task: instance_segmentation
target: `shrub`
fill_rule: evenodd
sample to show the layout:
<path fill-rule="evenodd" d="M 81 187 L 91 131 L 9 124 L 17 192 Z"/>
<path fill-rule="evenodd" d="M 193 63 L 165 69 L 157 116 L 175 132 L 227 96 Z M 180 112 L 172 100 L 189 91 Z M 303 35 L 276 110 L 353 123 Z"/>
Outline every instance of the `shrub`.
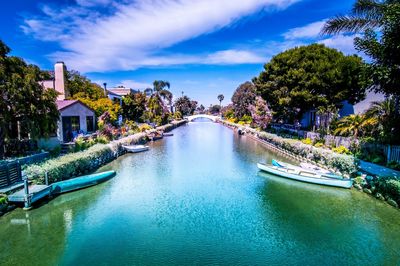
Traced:
<path fill-rule="evenodd" d="M 0 197 L 0 204 L 4 204 L 7 203 L 7 197 Z"/>
<path fill-rule="evenodd" d="M 56 157 L 60 155 L 61 151 L 61 145 L 60 147 L 59 145 L 55 147 L 49 151 L 50 155 L 50 157 Z"/>
<path fill-rule="evenodd" d="M 387 165 L 388 167 L 396 170 L 400 170 L 400 163 L 399 163 L 395 161 L 390 161 Z"/>
<path fill-rule="evenodd" d="M 96 142 L 102 144 L 106 144 L 110 142 L 108 138 L 106 137 L 108 136 L 103 135 L 99 135 L 98 137 L 97 135 Z"/>
<path fill-rule="evenodd" d="M 301 142 L 307 145 L 312 145 L 313 141 L 309 138 L 305 138 L 307 139 L 303 139 Z"/>
<path fill-rule="evenodd" d="M 340 154 L 346 154 L 351 155 L 352 153 L 351 154 L 350 150 L 343 146 L 338 146 L 340 147 L 332 148 L 333 153 L 334 152 Z"/>
<path fill-rule="evenodd" d="M 153 129 L 150 125 L 146 124 L 141 124 L 139 127 L 139 131 L 142 132 L 149 130 L 152 130 Z"/>

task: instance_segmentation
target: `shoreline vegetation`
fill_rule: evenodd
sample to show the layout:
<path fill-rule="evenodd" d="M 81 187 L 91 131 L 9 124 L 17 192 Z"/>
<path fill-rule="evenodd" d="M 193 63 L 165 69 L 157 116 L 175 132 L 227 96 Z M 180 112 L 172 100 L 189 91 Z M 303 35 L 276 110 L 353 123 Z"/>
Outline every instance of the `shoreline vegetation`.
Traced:
<path fill-rule="evenodd" d="M 105 164 L 108 163 L 127 152 L 121 147 L 124 145 L 136 144 L 141 142 L 145 142 L 148 135 L 160 130 L 166 132 L 170 131 L 186 123 L 186 120 L 180 120 L 178 121 L 172 121 L 171 123 L 143 132 L 136 133 L 111 142 L 107 144 L 97 144 L 83 151 L 72 153 L 52 159 L 40 164 L 28 166 L 25 171 L 26 176 L 35 183 L 42 184 L 45 182 L 45 172 L 48 176 L 49 183 L 65 180 L 81 175 L 93 172 Z"/>
<path fill-rule="evenodd" d="M 321 167 L 327 168 L 332 171 L 345 177 L 350 177 L 354 178 L 353 187 L 358 190 L 370 195 L 379 200 L 385 201 L 390 205 L 399 209 L 400 201 L 400 181 L 394 178 L 374 176 L 363 174 L 359 171 L 359 159 L 351 155 L 339 154 L 327 149 L 319 148 L 305 144 L 299 140 L 284 138 L 275 134 L 270 133 L 239 124 L 220 119 L 217 122 L 234 130 L 242 129 L 253 139 L 263 144 L 269 148 L 284 154 L 289 157 L 298 161 L 303 161 L 314 164 Z"/>

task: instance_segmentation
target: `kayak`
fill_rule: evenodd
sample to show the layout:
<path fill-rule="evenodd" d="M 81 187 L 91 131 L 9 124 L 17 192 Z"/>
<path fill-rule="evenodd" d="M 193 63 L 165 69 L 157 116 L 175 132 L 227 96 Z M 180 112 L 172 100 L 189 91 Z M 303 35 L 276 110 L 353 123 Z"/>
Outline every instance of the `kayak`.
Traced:
<path fill-rule="evenodd" d="M 58 182 L 51 184 L 52 190 L 51 188 L 51 193 L 54 194 L 59 194 L 68 192 L 80 189 L 99 184 L 100 183 L 104 182 L 110 179 L 116 175 L 116 171 L 107 171 L 100 173 L 92 174 L 74 178 L 67 180 Z"/>

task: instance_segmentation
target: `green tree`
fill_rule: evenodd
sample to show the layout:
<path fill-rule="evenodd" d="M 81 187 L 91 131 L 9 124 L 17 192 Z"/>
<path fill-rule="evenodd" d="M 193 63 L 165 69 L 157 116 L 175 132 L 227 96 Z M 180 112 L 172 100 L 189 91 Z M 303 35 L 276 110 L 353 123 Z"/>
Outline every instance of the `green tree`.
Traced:
<path fill-rule="evenodd" d="M 146 101 L 147 103 L 146 94 L 144 93 L 131 93 L 123 97 L 122 108 L 122 114 L 125 119 L 131 120 L 139 122 L 142 122 L 143 118 L 143 115 L 146 110 Z"/>
<path fill-rule="evenodd" d="M 57 96 L 55 89 L 45 89 L 38 83 L 46 74 L 36 66 L 32 65 L 28 65 L 21 59 L 17 57 L 9 56 L 10 48 L 0 40 L 0 158 L 4 157 L 5 146 L 8 140 L 18 138 L 16 136 L 27 135 L 34 139 L 51 134 L 56 130 L 59 113 L 55 103 Z"/>
<path fill-rule="evenodd" d="M 393 96 L 395 103 L 395 112 L 398 117 L 400 113 L 399 103 L 400 95 L 400 1 L 396 0 L 385 0 L 381 1 L 373 0 L 356 0 L 351 11 L 348 15 L 340 15 L 327 21 L 321 32 L 325 34 L 352 33 L 362 33 L 362 36 L 355 38 L 355 48 L 363 52 L 371 58 L 373 62 L 369 65 L 368 74 L 371 81 L 370 88 L 377 92 L 381 92 L 389 96 Z M 400 133 L 400 128 L 398 128 L 398 133 Z"/>
<path fill-rule="evenodd" d="M 78 71 L 72 70 L 66 72 L 67 78 L 67 87 L 70 94 L 70 99 L 78 99 L 87 98 L 93 100 L 97 100 L 101 98 L 105 98 L 104 89 L 96 83 L 92 83 L 88 78 L 82 75 Z"/>
<path fill-rule="evenodd" d="M 245 116 L 251 116 L 251 113 L 249 109 L 249 106 L 255 103 L 256 95 L 256 89 L 253 83 L 249 82 L 244 82 L 246 83 L 241 84 L 235 91 L 231 99 L 233 108 L 234 109 L 235 117 L 239 119 L 243 118 Z"/>
<path fill-rule="evenodd" d="M 321 106 L 326 106 L 333 105 L 340 107 L 344 99 L 353 104 L 365 99 L 365 75 L 365 65 L 360 57 L 356 56 L 346 56 L 342 53 L 334 49 L 328 48 L 321 44 L 313 44 L 311 45 L 293 48 L 279 54 L 272 58 L 272 60 L 264 66 L 264 70 L 258 77 L 253 79 L 257 91 L 268 103 L 273 112 L 274 118 L 289 122 L 300 119 L 305 112 L 311 109 L 316 109 Z"/>
<path fill-rule="evenodd" d="M 196 101 L 192 101 L 188 96 L 184 95 L 185 96 L 179 97 L 180 98 L 176 99 L 175 104 L 176 111 L 180 112 L 183 116 L 192 115 L 196 109 L 197 105 L 197 103 Z"/>

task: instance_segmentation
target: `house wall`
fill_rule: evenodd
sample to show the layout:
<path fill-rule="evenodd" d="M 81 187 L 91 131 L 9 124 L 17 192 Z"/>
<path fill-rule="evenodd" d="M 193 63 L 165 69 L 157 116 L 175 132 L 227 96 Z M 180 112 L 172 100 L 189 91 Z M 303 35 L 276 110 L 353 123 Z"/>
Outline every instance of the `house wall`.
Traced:
<path fill-rule="evenodd" d="M 58 133 L 58 140 L 63 141 L 62 119 L 63 116 L 79 116 L 80 118 L 80 129 L 85 132 L 87 132 L 87 128 L 86 119 L 87 116 L 91 116 L 95 117 L 95 113 L 82 104 L 80 103 L 76 103 L 60 111 L 60 119 L 58 123 L 58 130 L 57 135 Z M 93 123 L 95 123 L 95 119 L 93 119 Z"/>

